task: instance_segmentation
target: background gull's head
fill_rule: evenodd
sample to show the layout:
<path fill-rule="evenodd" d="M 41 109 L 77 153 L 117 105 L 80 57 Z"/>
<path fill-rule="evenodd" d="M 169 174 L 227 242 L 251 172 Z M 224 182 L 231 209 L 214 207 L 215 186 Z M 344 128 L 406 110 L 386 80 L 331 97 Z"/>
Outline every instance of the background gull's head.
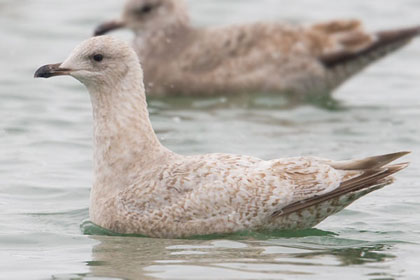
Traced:
<path fill-rule="evenodd" d="M 94 37 L 83 42 L 75 48 L 66 60 L 62 63 L 45 65 L 37 70 L 35 74 L 35 78 L 46 78 L 63 75 L 68 75 L 75 78 L 91 89 L 95 88 L 112 87 L 119 85 L 133 76 L 135 76 L 134 80 L 142 82 L 142 70 L 136 54 L 127 43 L 119 39 L 109 36 Z"/>
<path fill-rule="evenodd" d="M 96 28 L 94 35 L 97 36 L 105 34 L 113 30 L 121 28 L 128 28 L 132 30 L 137 34 L 141 34 L 148 31 L 160 30 L 172 27 L 185 26 L 189 24 L 189 18 L 184 0 L 128 0 L 124 8 L 121 19 L 113 20 L 102 24 Z"/>

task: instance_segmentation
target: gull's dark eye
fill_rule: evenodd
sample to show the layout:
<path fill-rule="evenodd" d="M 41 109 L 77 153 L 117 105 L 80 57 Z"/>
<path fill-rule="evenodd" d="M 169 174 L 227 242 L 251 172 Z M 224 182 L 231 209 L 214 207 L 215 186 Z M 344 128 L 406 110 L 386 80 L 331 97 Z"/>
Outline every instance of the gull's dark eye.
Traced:
<path fill-rule="evenodd" d="M 93 59 L 97 62 L 101 62 L 103 59 L 104 58 L 102 54 L 95 54 L 93 57 Z"/>
<path fill-rule="evenodd" d="M 139 16 L 143 16 L 150 13 L 151 12 L 160 6 L 160 4 L 158 3 L 152 4 L 154 3 L 147 3 L 149 4 L 144 4 L 143 6 L 136 8 L 138 9 L 133 10 L 136 15 Z"/>
<path fill-rule="evenodd" d="M 152 12 L 153 6 L 149 4 L 147 4 L 143 6 L 140 11 L 141 13 L 146 14 L 150 12 L 151 10 Z"/>

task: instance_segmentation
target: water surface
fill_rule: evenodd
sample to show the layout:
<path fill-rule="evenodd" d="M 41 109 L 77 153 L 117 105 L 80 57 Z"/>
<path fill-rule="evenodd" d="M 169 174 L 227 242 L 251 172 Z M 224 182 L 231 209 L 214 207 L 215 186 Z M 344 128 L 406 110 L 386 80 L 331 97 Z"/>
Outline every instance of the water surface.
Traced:
<path fill-rule="evenodd" d="M 71 79 L 33 80 L 33 72 L 42 64 L 62 61 L 76 44 L 90 36 L 95 25 L 118 14 L 122 1 L 42 0 L 0 0 L 0 9 L 0 134 L 0 279 L 336 279 L 338 274 L 342 279 L 419 279 L 420 247 L 420 173 L 420 40 L 416 41 L 399 53 L 375 65 L 337 91 L 334 99 L 282 110 L 284 99 L 258 95 L 240 99 L 219 98 L 205 99 L 151 100 L 150 105 L 152 122 L 162 142 L 176 152 L 187 154 L 222 152 L 247 154 L 267 159 L 286 156 L 311 155 L 343 159 L 404 150 L 415 151 L 407 159 L 412 162 L 410 168 L 400 174 L 395 184 L 368 196 L 317 226 L 317 230 L 269 235 L 245 235 L 214 239 L 170 240 L 83 234 L 78 226 L 88 217 L 88 202 L 92 175 L 91 110 L 87 92 L 79 83 Z M 253 1 L 204 0 L 189 2 L 196 25 L 218 25 L 265 19 L 307 23 L 331 18 L 354 17 L 364 20 L 370 30 L 417 24 L 420 2 L 412 0 L 331 1 L 311 0 L 265 0 Z M 130 32 L 118 32 L 117 36 L 130 39 Z"/>

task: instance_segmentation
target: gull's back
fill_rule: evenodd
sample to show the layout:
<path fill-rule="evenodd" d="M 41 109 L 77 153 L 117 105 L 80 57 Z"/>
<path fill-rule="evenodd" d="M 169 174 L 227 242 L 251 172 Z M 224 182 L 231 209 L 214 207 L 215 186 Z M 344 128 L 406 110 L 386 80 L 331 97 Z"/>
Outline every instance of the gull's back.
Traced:
<path fill-rule="evenodd" d="M 303 98 L 309 95 L 326 95 L 353 75 L 357 73 L 373 62 L 404 45 L 417 33 L 419 29 L 398 32 L 386 40 L 377 42 L 378 38 L 363 31 L 360 22 L 351 20 L 330 22 L 309 27 L 300 27 L 274 23 L 261 23 L 215 28 L 186 29 L 175 37 L 168 39 L 165 35 L 137 39 L 137 50 L 143 62 L 146 84 L 149 94 L 157 96 L 171 95 L 206 96 L 259 92 L 278 93 L 288 93 L 297 98 Z"/>

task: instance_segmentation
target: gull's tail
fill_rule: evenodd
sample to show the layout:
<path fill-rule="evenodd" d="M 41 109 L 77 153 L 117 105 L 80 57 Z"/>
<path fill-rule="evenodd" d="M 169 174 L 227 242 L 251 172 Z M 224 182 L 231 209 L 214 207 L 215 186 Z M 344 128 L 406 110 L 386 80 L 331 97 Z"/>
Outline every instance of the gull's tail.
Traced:
<path fill-rule="evenodd" d="M 322 55 L 319 59 L 322 64 L 329 70 L 329 88 L 335 88 L 343 82 L 366 67 L 391 53 L 395 52 L 410 42 L 414 38 L 420 35 L 420 26 L 415 27 L 377 32 L 369 37 L 365 34 L 355 31 L 349 32 L 348 38 L 343 39 L 351 45 L 346 48 L 345 43 L 341 51 Z M 354 48 L 355 43 L 361 43 L 361 48 Z M 368 44 L 363 44 L 365 40 Z"/>
<path fill-rule="evenodd" d="M 392 175 L 406 168 L 409 163 L 404 163 L 392 165 L 387 164 L 408 154 L 408 152 L 402 152 L 393 154 L 379 156 L 367 158 L 363 160 L 331 163 L 331 166 L 338 170 L 351 171 L 360 171 L 361 175 L 352 178 L 344 182 L 336 189 L 332 192 L 292 204 L 273 214 L 273 223 L 269 226 L 284 229 L 306 229 L 314 226 L 322 221 L 329 216 L 340 211 L 359 198 L 371 192 L 381 188 L 394 182 Z"/>

